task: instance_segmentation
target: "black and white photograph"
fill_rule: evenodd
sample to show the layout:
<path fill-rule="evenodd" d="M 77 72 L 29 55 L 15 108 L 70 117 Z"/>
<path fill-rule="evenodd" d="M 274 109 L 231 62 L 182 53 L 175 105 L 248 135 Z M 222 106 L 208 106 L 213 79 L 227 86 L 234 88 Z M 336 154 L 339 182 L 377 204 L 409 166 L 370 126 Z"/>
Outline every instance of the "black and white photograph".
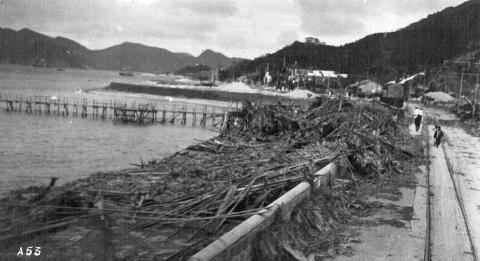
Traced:
<path fill-rule="evenodd" d="M 480 0 L 0 0 L 0 261 L 362 261 L 366 260 L 425 261 L 477 261 L 480 257 L 480 111 L 478 96 L 480 77 Z"/>

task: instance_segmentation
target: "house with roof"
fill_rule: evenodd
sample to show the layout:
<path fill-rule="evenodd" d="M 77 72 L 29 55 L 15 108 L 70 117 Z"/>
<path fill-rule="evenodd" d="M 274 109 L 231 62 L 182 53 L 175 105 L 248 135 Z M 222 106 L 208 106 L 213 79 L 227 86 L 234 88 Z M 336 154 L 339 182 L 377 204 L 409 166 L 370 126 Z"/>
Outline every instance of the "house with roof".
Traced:
<path fill-rule="evenodd" d="M 349 85 L 348 88 L 349 92 L 350 92 L 357 96 L 361 97 L 365 97 L 378 96 L 382 93 L 383 89 L 383 86 L 378 83 L 368 79 L 360 81 L 359 81 Z"/>

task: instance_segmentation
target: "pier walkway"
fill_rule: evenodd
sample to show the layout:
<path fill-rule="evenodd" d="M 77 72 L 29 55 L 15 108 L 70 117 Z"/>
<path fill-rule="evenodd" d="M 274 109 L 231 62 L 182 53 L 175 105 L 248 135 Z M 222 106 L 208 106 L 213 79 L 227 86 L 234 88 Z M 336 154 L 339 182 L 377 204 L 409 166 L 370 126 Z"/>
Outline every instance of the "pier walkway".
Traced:
<path fill-rule="evenodd" d="M 169 123 L 172 124 L 179 123 L 183 125 L 189 124 L 193 125 L 218 127 L 222 126 L 228 112 L 238 110 L 238 108 L 229 108 L 216 106 L 204 105 L 199 106 L 194 104 L 190 106 L 174 104 L 171 106 L 160 105 L 151 103 L 138 103 L 134 102 L 130 103 L 113 101 L 100 101 L 93 99 L 82 98 L 82 99 L 40 96 L 4 95 L 0 94 L 0 103 L 5 104 L 5 108 L 7 112 L 23 112 L 29 114 L 56 115 L 98 119 L 106 120 L 110 119 L 116 122 L 127 123 L 152 124 L 158 123 L 163 124 Z"/>

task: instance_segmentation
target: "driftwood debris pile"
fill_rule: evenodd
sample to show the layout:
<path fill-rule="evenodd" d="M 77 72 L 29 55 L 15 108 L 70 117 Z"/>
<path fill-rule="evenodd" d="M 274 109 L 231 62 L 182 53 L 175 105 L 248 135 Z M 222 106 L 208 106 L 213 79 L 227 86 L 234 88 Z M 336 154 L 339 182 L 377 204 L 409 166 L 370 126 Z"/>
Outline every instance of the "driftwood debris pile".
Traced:
<path fill-rule="evenodd" d="M 459 110 L 457 112 L 457 107 L 456 105 L 451 107 L 450 109 L 451 111 L 456 113 L 463 121 L 467 121 L 472 120 L 472 116 L 473 106 L 469 103 L 465 103 L 458 107 Z M 480 118 L 479 112 L 480 110 L 480 105 L 478 104 L 477 104 L 475 110 L 474 120 L 478 121 Z"/>
<path fill-rule="evenodd" d="M 269 106 L 258 108 L 251 106 L 244 106 L 243 110 L 232 115 L 228 122 L 226 132 L 232 135 L 239 136 L 246 140 L 254 140 L 264 142 L 274 142 L 278 140 L 287 140 L 291 151 L 310 144 L 324 144 L 335 147 L 335 151 L 345 156 L 356 173 L 363 174 L 376 173 L 381 174 L 398 164 L 395 160 L 394 154 L 402 154 L 407 157 L 412 157 L 411 153 L 400 146 L 401 138 L 397 136 L 399 129 L 399 118 L 403 112 L 394 110 L 377 103 L 370 103 L 361 105 L 339 100 L 328 100 L 324 102 L 319 98 L 309 109 L 301 110 L 295 107 L 277 106 Z"/>
<path fill-rule="evenodd" d="M 398 158 L 412 156 L 409 152 L 397 145 L 398 113 L 378 104 L 356 104 L 339 100 L 318 101 L 309 108 L 279 105 L 258 107 L 246 103 L 241 111 L 228 114 L 226 126 L 219 137 L 193 145 L 164 159 L 151 161 L 142 168 L 132 169 L 117 172 L 96 174 L 61 187 L 29 189 L 14 191 L 0 202 L 4 214 L 0 219 L 3 236 L 0 241 L 36 233 L 39 227 L 49 230 L 53 226 L 76 221 L 83 218 L 97 218 L 116 231 L 147 231 L 153 229 L 174 228 L 164 237 L 162 249 L 167 249 L 159 254 L 152 249 L 145 251 L 142 255 L 169 260 L 183 260 L 243 220 L 254 214 L 300 182 L 311 179 L 312 174 L 330 162 L 337 160 L 346 166 L 352 178 L 354 173 L 381 178 L 384 173 L 394 171 L 398 166 Z M 171 239 L 182 235 L 181 244 L 176 244 Z"/>

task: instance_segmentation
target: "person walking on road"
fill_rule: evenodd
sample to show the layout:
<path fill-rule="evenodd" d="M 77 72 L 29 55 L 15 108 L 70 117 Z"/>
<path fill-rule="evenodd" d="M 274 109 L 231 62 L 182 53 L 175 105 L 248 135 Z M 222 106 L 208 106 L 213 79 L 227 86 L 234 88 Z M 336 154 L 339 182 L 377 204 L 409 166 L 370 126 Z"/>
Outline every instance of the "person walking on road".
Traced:
<path fill-rule="evenodd" d="M 414 119 L 416 131 L 417 133 L 420 127 L 423 115 L 423 108 L 421 108 L 415 107 L 414 115 Z"/>
<path fill-rule="evenodd" d="M 442 137 L 443 137 L 443 131 L 442 131 L 440 126 L 436 125 L 435 128 L 434 137 L 433 135 L 434 139 L 434 143 L 435 147 L 439 148 L 437 147 L 440 145 Z"/>

